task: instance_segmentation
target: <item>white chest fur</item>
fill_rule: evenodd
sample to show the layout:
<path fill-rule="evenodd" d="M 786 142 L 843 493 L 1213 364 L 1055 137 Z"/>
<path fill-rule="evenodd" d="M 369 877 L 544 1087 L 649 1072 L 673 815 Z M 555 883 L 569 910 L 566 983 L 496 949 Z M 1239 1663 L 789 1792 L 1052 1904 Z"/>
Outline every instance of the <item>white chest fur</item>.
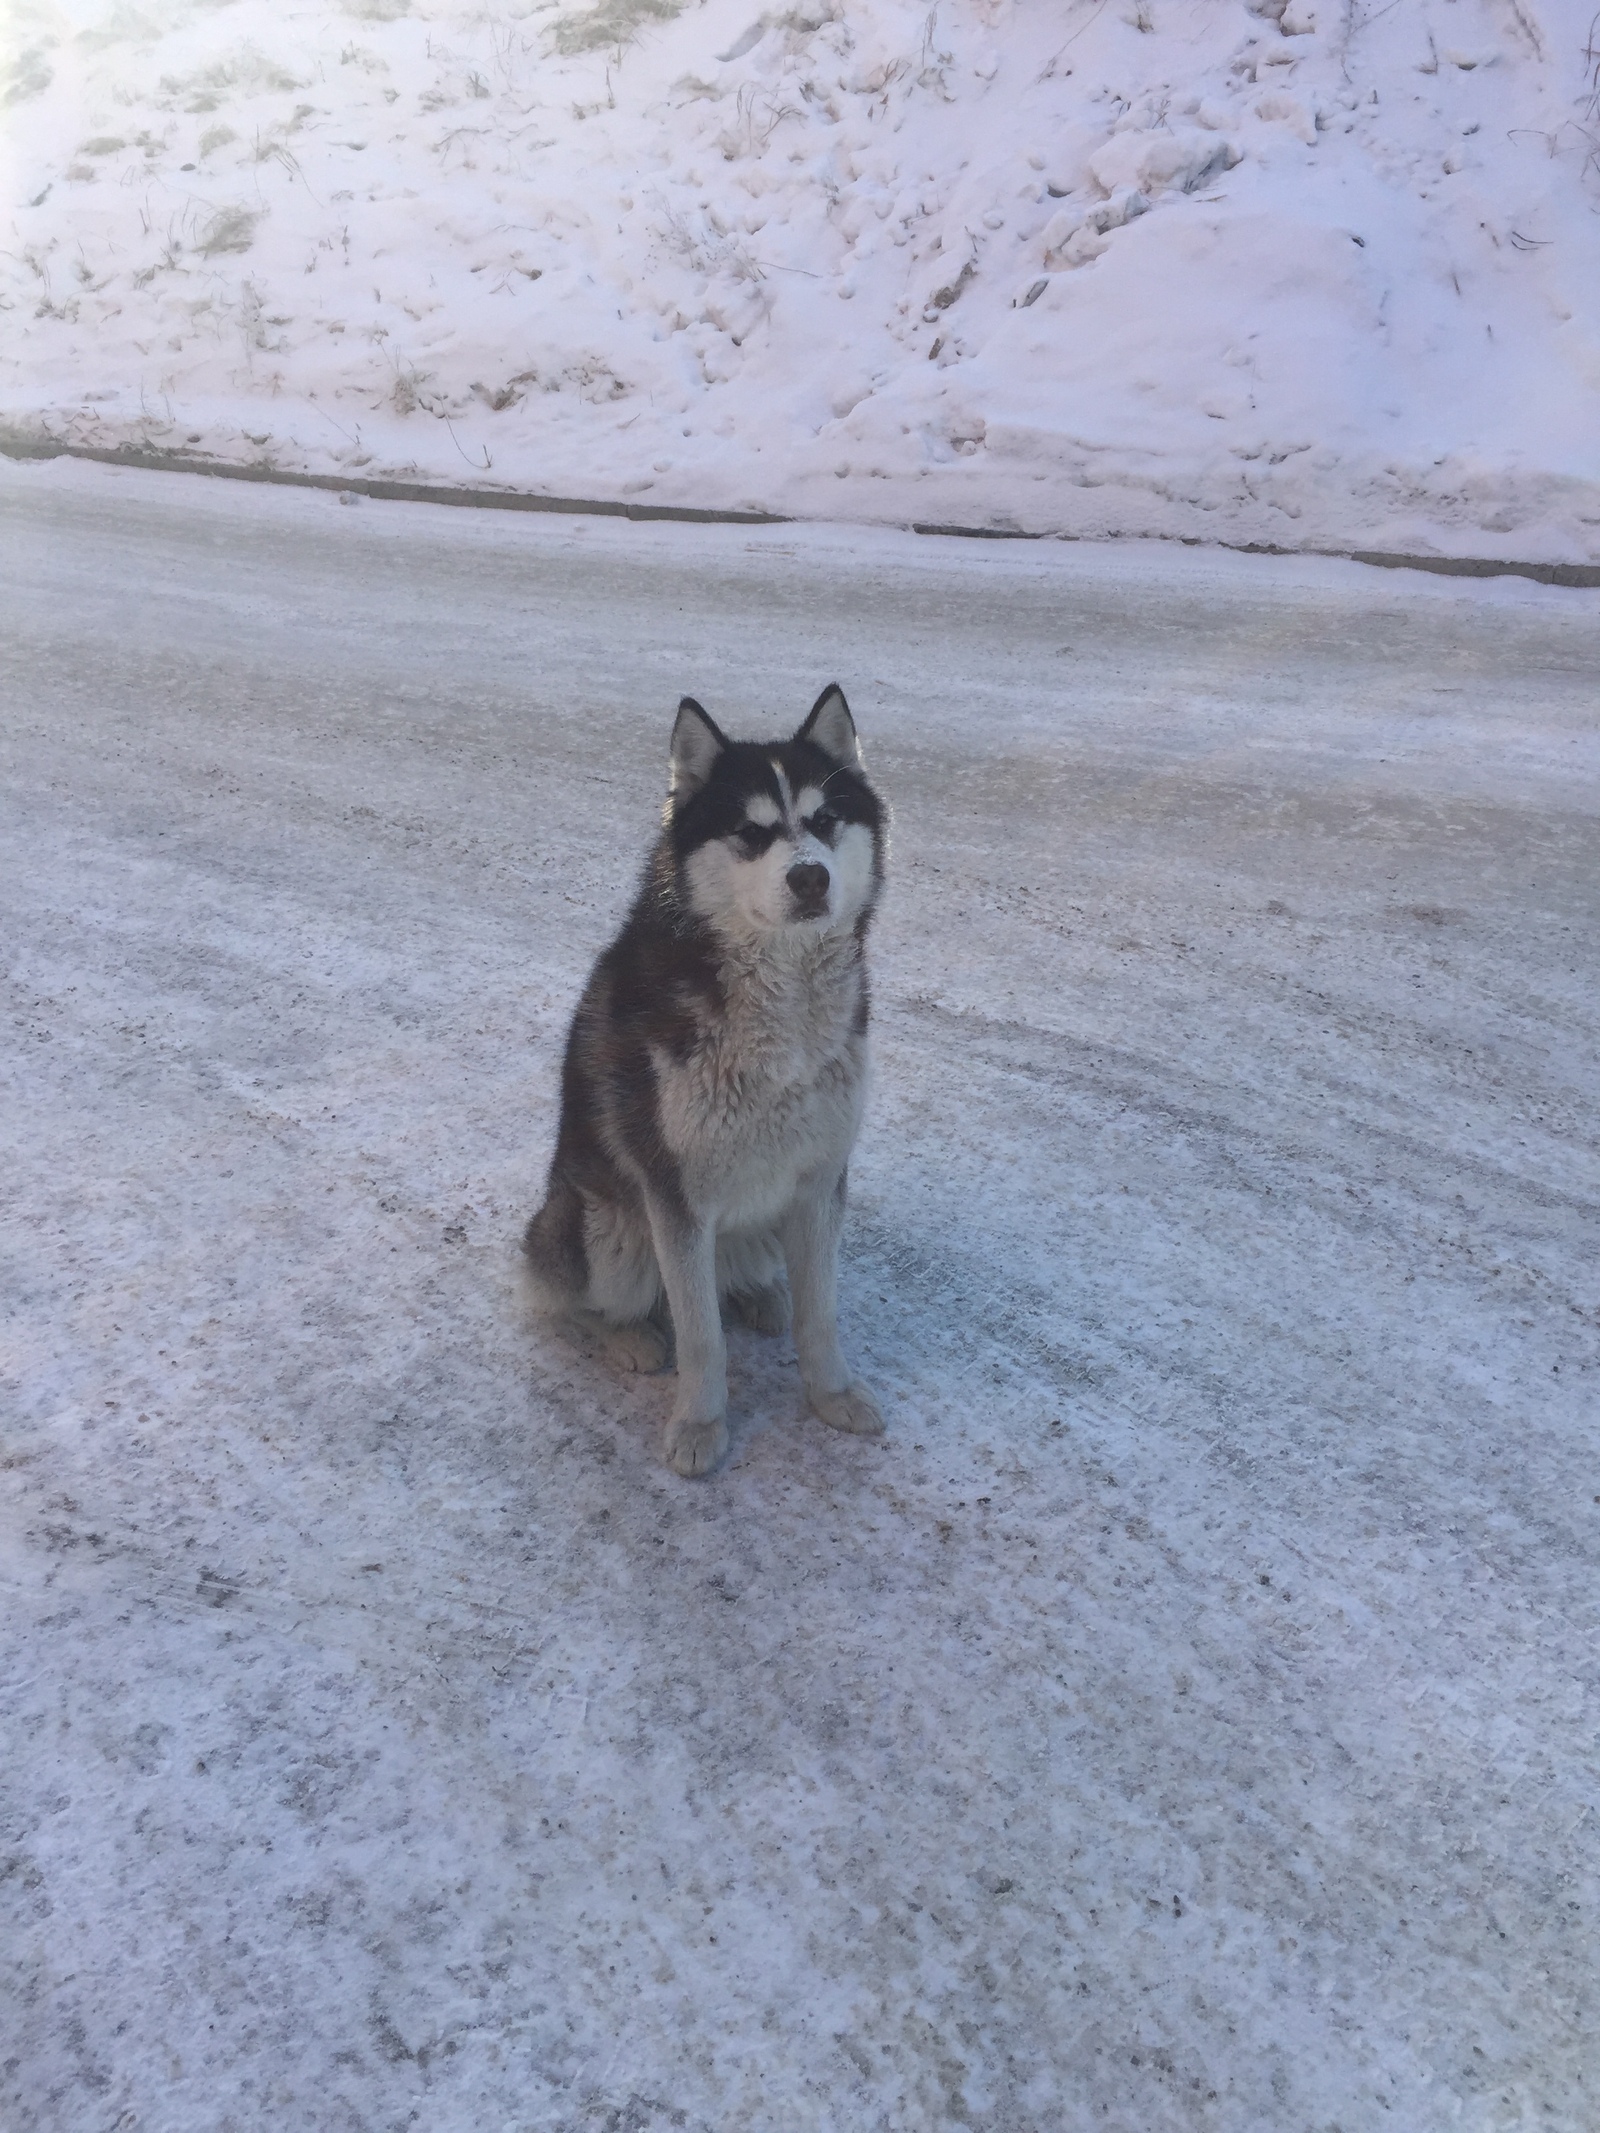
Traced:
<path fill-rule="evenodd" d="M 856 1137 L 865 1092 L 867 1039 L 855 1029 L 864 979 L 858 949 L 852 938 L 812 937 L 731 959 L 723 970 L 724 1012 L 705 1020 L 698 1043 L 684 1062 L 655 1055 L 661 1124 L 691 1206 L 725 1232 L 770 1223 L 792 1201 L 803 1178 L 838 1171 Z"/>

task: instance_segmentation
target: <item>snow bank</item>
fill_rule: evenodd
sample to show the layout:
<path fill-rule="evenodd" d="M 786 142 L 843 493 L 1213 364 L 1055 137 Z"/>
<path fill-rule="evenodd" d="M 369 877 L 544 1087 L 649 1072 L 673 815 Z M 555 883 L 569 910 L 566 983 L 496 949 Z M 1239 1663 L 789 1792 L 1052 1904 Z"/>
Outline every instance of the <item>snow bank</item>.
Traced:
<path fill-rule="evenodd" d="M 309 471 L 396 474 L 655 503 L 767 509 L 795 515 L 1589 561 L 1600 558 L 1600 131 L 1591 0 L 1317 0 L 1077 0 L 1053 8 L 993 0 L 805 0 L 760 12 L 756 0 L 571 0 L 471 9 L 439 0 L 347 0 L 345 7 L 11 1 L 6 40 L 0 421 L 15 435 L 149 445 Z"/>

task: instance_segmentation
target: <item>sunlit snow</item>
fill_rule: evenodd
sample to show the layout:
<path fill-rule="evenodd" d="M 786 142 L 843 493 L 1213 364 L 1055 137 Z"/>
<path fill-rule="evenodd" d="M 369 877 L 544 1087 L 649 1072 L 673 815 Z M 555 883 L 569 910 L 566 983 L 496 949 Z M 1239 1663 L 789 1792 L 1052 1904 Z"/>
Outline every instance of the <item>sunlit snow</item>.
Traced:
<path fill-rule="evenodd" d="M 1577 560 L 1600 559 L 1600 132 L 1591 0 L 1136 0 L 937 0 L 813 0 L 761 12 L 753 0 L 565 0 L 491 8 L 381 0 L 331 7 L 11 1 L 0 166 L 8 190 L 0 264 L 0 420 L 14 436 L 149 446 L 330 473 L 405 474 L 590 497 L 840 518 Z"/>

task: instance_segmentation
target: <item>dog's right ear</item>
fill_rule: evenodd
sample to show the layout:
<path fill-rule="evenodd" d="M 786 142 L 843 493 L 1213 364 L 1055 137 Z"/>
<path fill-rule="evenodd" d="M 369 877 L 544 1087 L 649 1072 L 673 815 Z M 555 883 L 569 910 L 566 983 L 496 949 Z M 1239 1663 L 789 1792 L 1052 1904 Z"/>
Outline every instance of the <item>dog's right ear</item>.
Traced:
<path fill-rule="evenodd" d="M 699 703 L 686 695 L 680 702 L 670 744 L 670 794 L 674 806 L 682 806 L 704 786 L 719 755 L 728 744 L 726 738 Z"/>

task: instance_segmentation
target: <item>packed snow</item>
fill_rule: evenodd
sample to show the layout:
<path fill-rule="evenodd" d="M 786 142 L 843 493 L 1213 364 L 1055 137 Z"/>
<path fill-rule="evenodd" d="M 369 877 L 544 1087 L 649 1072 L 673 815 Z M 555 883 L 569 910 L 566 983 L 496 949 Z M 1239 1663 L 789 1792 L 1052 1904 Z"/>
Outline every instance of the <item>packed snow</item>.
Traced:
<path fill-rule="evenodd" d="M 0 421 L 15 439 L 141 446 L 329 474 L 406 476 L 592 498 L 826 518 L 1583 562 L 1600 560 L 1600 59 L 1589 0 L 916 0 L 704 0 L 552 0 L 490 7 L 403 0 L 299 8 L 272 0 L 6 0 Z"/>
<path fill-rule="evenodd" d="M 1596 596 L 1148 544 L 953 544 L 880 529 L 679 527 L 455 512 L 76 465 L 0 465 L 0 804 L 7 842 L 0 1483 L 0 2121 L 9 2133 L 791 2133 L 1508 2133 L 1593 2133 L 1597 2095 L 1598 1143 Z M 890 1414 L 882 1444 L 841 1439 L 804 1413 L 788 1343 L 734 1336 L 731 1463 L 700 1485 L 658 1463 L 668 1384 L 620 1378 L 517 1316 L 514 1247 L 548 1159 L 565 1020 L 659 816 L 672 707 L 686 686 L 742 734 L 794 722 L 828 677 L 845 681 L 895 823 L 889 899 L 874 941 L 878 1082 L 855 1171 L 842 1289 L 848 1341 Z"/>

